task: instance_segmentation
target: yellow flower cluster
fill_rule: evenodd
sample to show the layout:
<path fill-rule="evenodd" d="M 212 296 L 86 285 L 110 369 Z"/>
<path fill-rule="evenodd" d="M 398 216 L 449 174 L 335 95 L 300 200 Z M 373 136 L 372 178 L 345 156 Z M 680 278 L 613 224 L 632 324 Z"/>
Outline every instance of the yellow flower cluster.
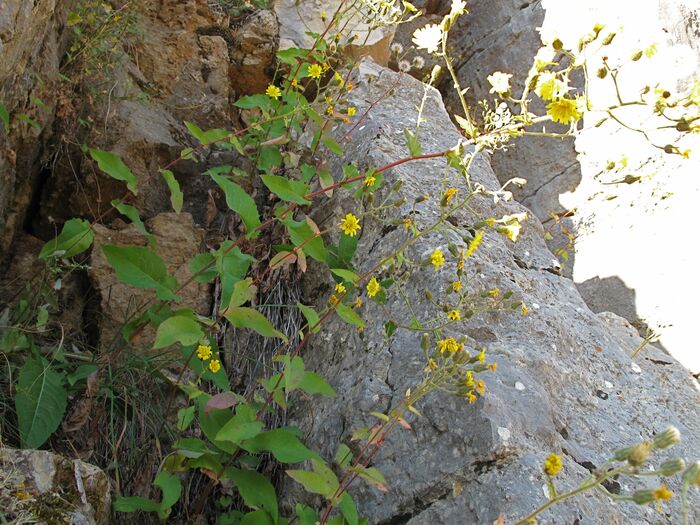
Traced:
<path fill-rule="evenodd" d="M 430 257 L 430 262 L 434 267 L 436 272 L 442 266 L 443 266 L 445 261 L 443 253 L 439 248 L 436 248 Z"/>
<path fill-rule="evenodd" d="M 363 185 L 367 187 L 373 186 L 375 184 L 376 180 L 376 178 L 375 177 L 370 175 L 371 176 L 367 176 L 363 181 Z"/>
<path fill-rule="evenodd" d="M 476 252 L 482 241 L 484 234 L 484 230 L 480 230 L 476 232 L 474 237 L 469 244 L 466 251 L 464 258 L 468 258 Z"/>
<path fill-rule="evenodd" d="M 316 79 L 320 79 L 321 76 L 323 72 L 323 69 L 321 65 L 317 64 L 312 64 L 309 68 L 308 70 L 308 74 L 310 78 Z"/>
<path fill-rule="evenodd" d="M 444 196 L 445 204 L 448 205 L 456 194 L 457 194 L 458 190 L 459 189 L 453 188 L 448 188 L 445 192 Z"/>
<path fill-rule="evenodd" d="M 352 237 L 354 237 L 361 228 L 359 223 L 359 219 L 354 215 L 352 213 L 348 213 L 341 221 L 340 226 L 339 226 L 345 235 Z"/>
<path fill-rule="evenodd" d="M 196 352 L 196 357 L 202 361 L 210 360 L 208 364 L 208 369 L 213 373 L 218 372 L 221 368 L 221 362 L 217 359 L 209 359 L 213 356 L 211 346 L 207 345 L 198 345 Z"/>
<path fill-rule="evenodd" d="M 449 312 L 447 316 L 449 320 L 455 321 L 459 321 L 461 318 L 461 312 L 458 310 L 453 310 Z"/>
<path fill-rule="evenodd" d="M 554 476 L 562 470 L 563 464 L 562 459 L 563 455 L 558 455 L 551 453 L 545 461 L 543 468 L 546 474 L 550 476 Z"/>
<path fill-rule="evenodd" d="M 366 287 L 367 293 L 370 298 L 374 297 L 380 290 L 381 286 L 375 277 L 372 277 L 368 283 Z"/>
<path fill-rule="evenodd" d="M 265 94 L 274 99 L 278 99 L 281 95 L 282 93 L 280 89 L 276 86 L 272 84 L 270 84 L 267 88 L 265 92 Z"/>
<path fill-rule="evenodd" d="M 449 338 L 438 340 L 437 345 L 439 352 L 443 354 L 447 352 L 447 353 L 452 354 L 460 352 L 464 350 L 464 344 L 457 341 L 454 338 L 450 337 Z"/>
<path fill-rule="evenodd" d="M 456 293 L 457 292 L 459 292 L 462 288 L 462 282 L 460 281 L 454 281 L 451 285 L 452 291 Z"/>

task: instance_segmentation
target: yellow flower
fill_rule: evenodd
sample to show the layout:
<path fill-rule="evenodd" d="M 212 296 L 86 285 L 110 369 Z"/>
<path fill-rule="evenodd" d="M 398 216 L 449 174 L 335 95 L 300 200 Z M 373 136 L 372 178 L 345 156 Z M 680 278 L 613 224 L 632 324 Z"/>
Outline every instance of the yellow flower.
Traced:
<path fill-rule="evenodd" d="M 456 281 L 452 283 L 452 290 L 455 292 L 459 292 L 462 288 L 462 282 L 460 281 Z"/>
<path fill-rule="evenodd" d="M 488 365 L 489 370 L 493 371 L 494 373 L 497 369 L 497 363 L 492 363 Z"/>
<path fill-rule="evenodd" d="M 462 271 L 464 267 L 465 261 L 465 260 L 460 254 L 460 257 L 457 264 L 457 269 L 458 271 Z"/>
<path fill-rule="evenodd" d="M 447 316 L 450 320 L 457 321 L 461 319 L 461 314 L 459 310 L 453 310 L 449 312 Z"/>
<path fill-rule="evenodd" d="M 567 125 L 573 121 L 575 123 L 580 119 L 582 115 L 579 110 L 576 100 L 564 98 L 551 102 L 547 107 L 547 112 L 551 117 L 554 122 L 558 122 L 562 124 Z"/>
<path fill-rule="evenodd" d="M 363 303 L 361 298 L 359 297 L 358 296 L 353 304 L 353 308 L 357 308 L 355 309 L 362 307 Z"/>
<path fill-rule="evenodd" d="M 443 266 L 445 261 L 443 253 L 439 248 L 436 248 L 430 257 L 430 262 L 434 267 L 436 272 L 441 266 Z"/>
<path fill-rule="evenodd" d="M 536 92 L 543 100 L 550 101 L 557 99 L 563 96 L 568 90 L 567 86 L 562 81 L 558 79 L 555 73 L 547 71 L 549 72 L 544 72 L 539 75 L 536 87 Z"/>
<path fill-rule="evenodd" d="M 412 222 L 410 218 L 406 217 L 403 221 L 403 225 L 406 230 L 411 226 Z"/>
<path fill-rule="evenodd" d="M 380 290 L 381 286 L 375 277 L 372 277 L 370 281 L 368 283 L 366 287 L 367 293 L 370 298 L 374 297 Z"/>
<path fill-rule="evenodd" d="M 523 305 L 521 308 L 521 315 L 524 316 L 528 314 L 529 310 L 527 307 L 528 306 Z"/>
<path fill-rule="evenodd" d="M 354 237 L 361 228 L 359 221 L 357 217 L 351 213 L 348 213 L 341 221 L 340 226 L 339 226 L 345 235 L 352 237 Z"/>
<path fill-rule="evenodd" d="M 513 74 L 509 74 L 501 72 L 495 72 L 491 75 L 487 76 L 488 81 L 492 87 L 489 93 L 506 94 L 510 89 L 509 81 Z"/>
<path fill-rule="evenodd" d="M 335 306 L 338 302 L 338 297 L 334 294 L 332 294 L 329 298 L 328 303 L 330 304 L 328 305 Z"/>
<path fill-rule="evenodd" d="M 470 405 L 473 404 L 475 404 L 477 400 L 477 397 L 472 391 L 468 392 L 466 396 L 468 401 Z"/>
<path fill-rule="evenodd" d="M 219 360 L 217 359 L 212 359 L 209 363 L 208 367 L 209 369 L 212 373 L 216 373 L 221 369 L 221 365 Z"/>
<path fill-rule="evenodd" d="M 354 86 L 352 83 L 348 82 L 346 86 L 346 90 L 349 92 L 353 90 Z"/>
<path fill-rule="evenodd" d="M 449 204 L 453 197 L 457 194 L 458 190 L 459 189 L 453 188 L 448 188 L 445 192 L 444 196 L 446 205 L 447 204 Z"/>
<path fill-rule="evenodd" d="M 334 80 L 339 83 L 340 86 L 342 87 L 344 83 L 344 82 L 341 76 L 338 72 L 335 72 L 334 75 Z"/>
<path fill-rule="evenodd" d="M 330 116 L 332 116 L 334 112 L 334 107 L 333 105 L 329 105 L 326 110 L 326 113 Z"/>
<path fill-rule="evenodd" d="M 272 84 L 270 84 L 267 88 L 265 92 L 265 94 L 274 99 L 278 99 L 281 95 L 282 93 L 280 89 L 276 86 Z"/>
<path fill-rule="evenodd" d="M 485 362 L 485 351 L 482 349 L 478 355 L 477 358 L 478 362 L 483 363 Z"/>
<path fill-rule="evenodd" d="M 482 241 L 484 234 L 483 229 L 476 232 L 474 237 L 471 241 L 466 251 L 465 255 L 465 259 L 470 257 L 477 249 L 480 245 Z"/>
<path fill-rule="evenodd" d="M 212 351 L 210 346 L 206 345 L 199 345 L 196 350 L 196 355 L 200 360 L 204 361 L 210 358 L 212 354 Z"/>
<path fill-rule="evenodd" d="M 473 375 L 471 371 L 467 371 L 465 375 L 465 379 L 464 383 L 467 388 L 470 388 L 474 386 L 474 382 Z"/>
<path fill-rule="evenodd" d="M 437 342 L 437 346 L 440 353 L 446 353 L 453 354 L 459 352 L 463 350 L 463 344 L 458 343 L 454 338 L 450 337 L 449 338 L 440 340 Z"/>
<path fill-rule="evenodd" d="M 487 292 L 489 296 L 493 297 L 497 297 L 500 293 L 500 290 L 497 288 L 493 288 L 495 289 L 492 289 Z"/>
<path fill-rule="evenodd" d="M 376 178 L 373 176 L 367 176 L 363 181 L 363 185 L 367 187 L 369 187 L 374 185 L 376 181 Z"/>
<path fill-rule="evenodd" d="M 335 286 L 335 291 L 338 293 L 342 293 L 346 292 L 346 288 L 343 283 L 337 283 Z"/>
<path fill-rule="evenodd" d="M 429 371 L 437 369 L 437 364 L 434 359 L 430 358 L 429 359 L 427 365 L 427 366 L 425 369 L 426 372 Z"/>
<path fill-rule="evenodd" d="M 561 459 L 563 456 L 552 453 L 547 458 L 544 463 L 544 472 L 550 476 L 554 476 L 563 468 L 563 463 Z"/>
<path fill-rule="evenodd" d="M 298 83 L 297 79 L 293 79 L 291 82 L 291 86 L 295 88 L 297 88 L 299 87 L 299 83 Z"/>
<path fill-rule="evenodd" d="M 442 43 L 443 33 L 441 26 L 437 24 L 429 24 L 421 28 L 417 29 L 413 34 L 412 40 L 418 49 L 425 49 L 428 53 L 432 53 L 436 52 Z"/>
<path fill-rule="evenodd" d="M 673 492 L 669 490 L 665 485 L 663 485 L 655 490 L 654 491 L 654 500 L 662 500 L 666 501 L 671 499 L 673 496 Z"/>
<path fill-rule="evenodd" d="M 478 380 L 475 387 L 478 393 L 483 396 L 485 392 L 485 384 L 483 380 Z"/>
<path fill-rule="evenodd" d="M 348 107 L 347 111 L 347 115 L 350 117 L 354 116 L 355 115 L 357 111 L 356 108 L 351 106 L 352 107 Z"/>
<path fill-rule="evenodd" d="M 323 71 L 322 67 L 318 64 L 314 64 L 309 67 L 308 72 L 309 77 L 310 77 L 314 79 L 320 79 L 321 76 Z"/>

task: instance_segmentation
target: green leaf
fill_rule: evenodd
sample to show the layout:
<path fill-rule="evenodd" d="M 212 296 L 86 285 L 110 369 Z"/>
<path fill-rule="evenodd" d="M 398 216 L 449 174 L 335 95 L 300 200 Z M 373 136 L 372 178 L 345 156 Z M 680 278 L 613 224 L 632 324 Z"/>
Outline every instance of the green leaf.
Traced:
<path fill-rule="evenodd" d="M 228 306 L 228 308 L 237 307 L 242 305 L 245 303 L 254 299 L 257 293 L 257 287 L 252 284 L 252 278 L 248 278 L 235 283 Z"/>
<path fill-rule="evenodd" d="M 298 388 L 310 394 L 319 394 L 328 397 L 334 397 L 336 394 L 335 390 L 319 375 L 313 372 L 305 371 L 303 377 L 299 383 Z"/>
<path fill-rule="evenodd" d="M 9 112 L 4 104 L 0 103 L 0 120 L 3 124 L 6 131 L 9 132 L 10 120 Z"/>
<path fill-rule="evenodd" d="M 312 459 L 313 472 L 301 470 L 288 470 L 287 473 L 293 479 L 304 486 L 307 492 L 319 494 L 330 500 L 339 488 L 339 483 L 337 478 L 331 469 L 326 466 L 322 461 Z"/>
<path fill-rule="evenodd" d="M 335 460 L 338 465 L 342 468 L 346 467 L 349 464 L 353 457 L 353 455 L 350 449 L 347 445 L 341 443 L 339 446 L 335 456 Z"/>
<path fill-rule="evenodd" d="M 283 356 L 287 363 L 285 369 L 284 379 L 285 383 L 285 389 L 287 394 L 295 390 L 301 383 L 303 381 L 305 370 L 303 361 L 301 357 L 296 356 L 290 359 L 288 356 Z"/>
<path fill-rule="evenodd" d="M 199 323 L 190 317 L 181 315 L 177 315 L 167 319 L 160 324 L 157 331 L 155 342 L 153 348 L 158 349 L 167 347 L 177 342 L 185 346 L 196 344 L 201 340 L 204 334 Z"/>
<path fill-rule="evenodd" d="M 305 57 L 308 51 L 300 48 L 289 48 L 277 52 L 277 57 L 280 62 L 291 65 L 297 65 L 299 61 L 297 59 Z"/>
<path fill-rule="evenodd" d="M 304 316 L 312 333 L 318 333 L 320 329 L 319 317 L 316 311 L 310 306 L 304 305 L 298 301 L 297 306 L 300 310 Z"/>
<path fill-rule="evenodd" d="M 87 378 L 91 375 L 98 370 L 98 366 L 93 364 L 85 364 L 78 367 L 71 373 L 66 376 L 67 381 L 70 386 L 74 386 L 77 382 Z"/>
<path fill-rule="evenodd" d="M 268 513 L 262 510 L 257 510 L 244 515 L 239 524 L 240 525 L 273 525 L 272 519 Z"/>
<path fill-rule="evenodd" d="M 181 455 L 187 458 L 194 459 L 198 458 L 206 454 L 216 454 L 217 452 L 209 448 L 208 447 L 205 442 L 200 439 L 194 438 L 180 438 L 173 444 L 173 448 Z"/>
<path fill-rule="evenodd" d="M 137 209 L 130 205 L 123 203 L 117 199 L 111 200 L 111 205 L 115 208 L 122 214 L 129 218 L 136 228 L 148 238 L 152 246 L 155 246 L 156 240 L 154 236 L 148 232 L 140 217 Z"/>
<path fill-rule="evenodd" d="M 224 315 L 235 328 L 248 328 L 252 329 L 261 335 L 267 337 L 276 337 L 281 339 L 286 342 L 288 341 L 287 337 L 282 333 L 274 329 L 268 319 L 262 314 L 251 308 L 243 307 L 228 308 Z"/>
<path fill-rule="evenodd" d="M 124 163 L 120 157 L 112 153 L 93 148 L 89 148 L 89 152 L 91 156 L 98 164 L 98 168 L 113 178 L 127 183 L 127 187 L 134 195 L 138 195 L 137 184 L 137 179 L 128 167 Z"/>
<path fill-rule="evenodd" d="M 62 421 L 67 402 L 67 394 L 63 385 L 64 376 L 51 368 L 47 362 L 32 357 L 20 368 L 15 399 L 15 405 L 22 448 L 37 448 L 44 444 Z"/>
<path fill-rule="evenodd" d="M 337 141 L 329 137 L 325 137 L 321 140 L 325 146 L 333 153 L 341 157 L 344 153 L 344 151 Z"/>
<path fill-rule="evenodd" d="M 342 303 L 338 303 L 335 307 L 337 313 L 341 318 L 342 320 L 351 325 L 359 327 L 364 327 L 365 323 L 353 309 L 346 305 Z"/>
<path fill-rule="evenodd" d="M 304 197 L 310 192 L 309 186 L 302 182 L 288 179 L 284 177 L 273 175 L 261 175 L 261 179 L 270 191 L 285 201 L 304 205 L 312 203 Z"/>
<path fill-rule="evenodd" d="M 127 513 L 139 511 L 152 512 L 158 512 L 160 509 L 160 503 L 156 501 L 138 496 L 127 497 L 117 496 L 113 506 L 115 511 Z"/>
<path fill-rule="evenodd" d="M 142 289 L 154 289 L 159 299 L 164 300 L 179 300 L 178 296 L 174 292 L 177 285 L 176 279 L 168 274 L 165 264 L 159 256 L 146 248 L 135 246 L 124 246 L 104 245 L 102 249 L 109 263 L 113 268 L 120 279 L 127 284 Z"/>
<path fill-rule="evenodd" d="M 327 254 L 324 245 L 323 240 L 319 234 L 318 236 L 311 227 L 308 222 L 304 221 L 297 222 L 290 218 L 284 221 L 293 244 L 296 246 L 303 246 L 303 251 L 319 262 L 325 263 Z"/>
<path fill-rule="evenodd" d="M 257 94 L 259 95 L 244 96 L 234 103 L 234 107 L 235 106 L 242 109 L 255 109 L 253 108 L 268 109 L 270 106 L 270 99 L 267 95 L 261 94 Z"/>
<path fill-rule="evenodd" d="M 341 269 L 330 269 L 331 272 L 339 277 L 344 281 L 354 284 L 360 280 L 360 277 L 356 273 L 349 270 Z M 343 237 L 349 237 L 347 236 L 340 236 Z"/>
<path fill-rule="evenodd" d="M 307 506 L 304 506 L 298 503 L 296 503 L 295 511 L 299 520 L 299 525 L 314 525 L 319 522 L 319 517 L 313 509 Z"/>
<path fill-rule="evenodd" d="M 244 470 L 233 468 L 228 468 L 225 472 L 225 476 L 233 480 L 236 484 L 240 495 L 247 506 L 257 510 L 264 510 L 270 515 L 275 525 L 279 518 L 277 498 L 274 487 L 266 477 L 252 470 Z"/>
<path fill-rule="evenodd" d="M 319 455 L 305 447 L 297 437 L 287 429 L 281 428 L 262 433 L 253 438 L 242 443 L 241 448 L 252 453 L 259 453 L 265 451 L 271 452 L 276 459 L 283 463 L 296 463 L 314 458 L 320 459 Z"/>
<path fill-rule="evenodd" d="M 278 146 L 264 146 L 260 148 L 257 166 L 260 171 L 271 172 L 274 168 L 278 168 L 282 163 L 283 159 Z"/>
<path fill-rule="evenodd" d="M 339 241 L 338 258 L 339 256 L 340 261 L 346 265 L 350 266 L 353 257 L 357 249 L 358 244 L 359 240 L 359 236 L 341 235 Z"/>
<path fill-rule="evenodd" d="M 25 114 L 18 114 L 14 117 L 18 120 L 24 122 L 30 125 L 36 130 L 39 132 L 43 131 L 42 130 L 42 126 L 34 119 Z"/>
<path fill-rule="evenodd" d="M 417 135 L 407 129 L 404 129 L 404 134 L 406 139 L 406 143 L 409 150 L 411 156 L 417 156 L 422 154 L 422 149 L 418 139 Z"/>
<path fill-rule="evenodd" d="M 249 405 L 241 404 L 237 406 L 236 414 L 227 421 L 216 434 L 216 441 L 226 441 L 238 444 L 243 441 L 257 436 L 262 430 L 264 426 L 262 421 L 257 420 L 257 413 Z"/>
<path fill-rule="evenodd" d="M 358 525 L 359 521 L 359 515 L 355 504 L 352 498 L 346 490 L 342 495 L 340 500 L 339 507 L 348 525 Z"/>
<path fill-rule="evenodd" d="M 42 248 L 39 254 L 39 259 L 45 259 L 49 257 L 72 257 L 86 251 L 92 244 L 94 236 L 88 221 L 80 219 L 71 219 L 65 223 L 61 232 L 56 238 L 46 243 Z"/>
<path fill-rule="evenodd" d="M 170 201 L 175 212 L 179 214 L 181 212 L 184 200 L 184 196 L 180 188 L 179 183 L 172 172 L 168 170 L 160 170 L 160 173 L 164 179 L 171 193 Z"/>
<path fill-rule="evenodd" d="M 216 261 L 216 268 L 221 280 L 221 304 L 229 304 L 235 284 L 242 279 L 247 272 L 254 258 L 247 254 L 242 253 L 239 248 L 234 246 L 232 241 L 224 241 L 219 248 L 214 254 Z"/>
<path fill-rule="evenodd" d="M 376 467 L 369 467 L 356 466 L 352 467 L 348 467 L 348 471 L 356 473 L 372 485 L 376 487 L 383 492 L 387 491 L 387 482 L 383 476 Z"/>
<path fill-rule="evenodd" d="M 390 320 L 386 322 L 384 326 L 385 330 L 385 334 L 387 338 L 391 337 L 395 331 L 397 327 L 396 323 L 391 320 Z"/>
<path fill-rule="evenodd" d="M 178 410 L 177 419 L 177 423 L 176 428 L 180 431 L 184 431 L 188 429 L 194 418 L 195 414 L 195 406 L 190 406 L 185 408 Z"/>
<path fill-rule="evenodd" d="M 227 204 L 229 208 L 239 214 L 245 225 L 248 232 L 248 238 L 255 238 L 259 235 L 256 229 L 260 224 L 259 214 L 254 200 L 237 184 L 225 177 L 217 175 L 211 175 L 212 178 L 224 192 Z"/>
<path fill-rule="evenodd" d="M 189 265 L 190 270 L 197 282 L 204 283 L 208 283 L 213 281 L 217 275 L 216 261 L 214 256 L 209 253 L 202 253 L 193 257 Z"/>
<path fill-rule="evenodd" d="M 230 410 L 212 409 L 207 412 L 205 407 L 210 396 L 205 394 L 199 396 L 197 400 L 199 404 L 198 415 L 199 424 L 205 436 L 218 448 L 225 452 L 232 454 L 238 447 L 235 443 L 228 441 L 217 441 L 216 436 L 221 429 L 233 416 Z"/>
<path fill-rule="evenodd" d="M 215 129 L 204 131 L 195 124 L 190 122 L 184 121 L 185 125 L 192 135 L 199 141 L 202 146 L 208 146 L 213 143 L 217 143 L 222 141 L 230 135 L 230 132 L 224 129 Z"/>
<path fill-rule="evenodd" d="M 162 498 L 158 514 L 161 519 L 166 519 L 170 514 L 172 506 L 179 500 L 181 491 L 181 483 L 179 478 L 173 474 L 166 471 L 162 471 L 157 474 L 153 484 L 157 486 L 162 490 Z"/>

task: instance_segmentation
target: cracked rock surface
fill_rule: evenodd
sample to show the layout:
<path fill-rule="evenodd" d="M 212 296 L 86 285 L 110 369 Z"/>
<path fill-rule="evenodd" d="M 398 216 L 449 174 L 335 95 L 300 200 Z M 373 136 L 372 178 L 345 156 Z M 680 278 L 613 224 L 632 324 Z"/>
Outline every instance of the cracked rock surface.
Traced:
<path fill-rule="evenodd" d="M 613 314 L 598 315 L 589 310 L 571 281 L 551 272 L 553 257 L 543 242 L 541 222 L 530 215 L 516 244 L 490 230 L 465 269 L 470 282 L 464 287 L 474 294 L 496 287 L 511 291 L 528 305 L 530 313 L 524 317 L 518 312 L 478 314 L 443 331 L 443 337 L 468 335 L 473 346 L 485 346 L 490 360 L 499 364 L 496 373 L 482 375 L 487 383 L 486 396 L 470 407 L 465 400 L 433 392 L 417 406 L 424 416 L 411 419 L 412 430 L 395 430 L 387 439 L 372 463 L 385 475 L 391 489 L 385 495 L 359 482 L 351 488 L 361 511 L 374 524 L 491 524 L 503 512 L 509 524 L 544 502 L 545 477 L 541 465 L 550 452 L 564 454 L 565 469 L 558 477 L 559 488 L 573 487 L 614 450 L 647 439 L 671 423 L 680 429 L 685 440 L 671 452 L 687 457 L 700 448 L 700 424 L 697 417 L 698 387 L 689 373 L 672 358 L 656 350 L 634 363 L 629 356 L 641 340 L 626 322 Z M 296 403 L 291 418 L 305 432 L 308 445 L 332 459 L 340 442 L 349 443 L 353 430 L 376 423 L 369 411 L 384 411 L 401 401 L 406 389 L 419 383 L 425 366 L 418 333 L 400 329 L 388 343 L 384 337 L 384 313 L 368 301 L 359 312 L 368 323 L 362 336 L 335 317 L 308 345 L 304 357 L 308 368 L 319 373 L 337 390 L 337 398 Z M 359 113 L 393 87 L 397 93 L 376 106 L 345 145 L 345 162 L 355 163 L 360 171 L 408 156 L 402 129 L 415 129 L 416 109 L 426 88 L 428 95 L 420 137 L 424 153 L 437 152 L 453 146 L 462 138 L 450 121 L 437 91 L 369 62 L 362 63 L 351 98 Z M 599 494 L 589 494 L 566 502 L 544 517 L 544 523 L 675 523 L 679 515 L 676 501 L 660 510 L 632 505 L 614 505 Z M 443 179 L 466 195 L 466 184 L 453 172 L 445 172 L 442 159 L 409 162 L 384 173 L 385 189 L 401 178 L 404 183 L 398 195 L 407 201 L 394 218 L 406 215 L 417 195 L 430 194 L 432 199 L 417 206 L 416 226 L 421 230 L 434 221 L 438 196 Z M 367 259 L 354 261 L 361 275 L 409 238 L 403 227 L 384 229 L 382 223 L 369 219 L 363 222 L 358 253 L 368 254 Z M 448 255 L 445 266 L 437 273 L 430 267 L 414 270 L 408 290 L 413 311 L 424 320 L 433 314 L 422 290 L 429 288 L 435 296 L 444 294 L 454 276 L 456 259 Z M 518 203 L 494 203 L 491 197 L 478 194 L 472 202 L 474 213 L 458 212 L 454 219 L 463 226 L 484 218 L 527 211 Z M 332 280 L 311 266 L 304 284 L 307 304 L 314 301 L 320 309 L 332 291 Z M 448 239 L 462 249 L 463 240 L 430 234 L 415 243 L 404 255 L 415 261 L 425 260 L 435 247 L 441 247 L 446 254 Z M 349 210 L 347 202 L 336 196 L 315 218 L 321 228 L 332 227 Z M 494 191 L 500 186 L 485 157 L 474 161 L 470 178 Z M 400 323 L 411 319 L 405 301 L 389 291 L 387 308 Z M 284 490 L 294 498 L 297 487 L 290 482 Z M 638 488 L 621 479 L 624 493 Z M 338 138 L 347 131 L 345 126 L 336 130 Z"/>

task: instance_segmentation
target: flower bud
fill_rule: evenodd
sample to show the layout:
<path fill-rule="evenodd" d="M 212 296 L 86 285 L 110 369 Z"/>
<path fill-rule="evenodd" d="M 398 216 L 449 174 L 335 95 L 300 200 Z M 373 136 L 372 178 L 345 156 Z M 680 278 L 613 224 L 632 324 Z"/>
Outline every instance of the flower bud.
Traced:
<path fill-rule="evenodd" d="M 457 257 L 459 256 L 459 252 L 457 247 L 451 242 L 448 242 L 448 250 L 453 256 Z"/>
<path fill-rule="evenodd" d="M 641 466 L 649 458 L 651 451 L 652 447 L 651 443 L 646 442 L 637 445 L 632 448 L 627 458 L 630 465 L 637 467 Z"/>
<path fill-rule="evenodd" d="M 632 55 L 631 60 L 634 61 L 638 61 L 642 56 L 643 52 L 641 50 Z"/>
<path fill-rule="evenodd" d="M 700 485 L 700 461 L 696 461 L 687 468 L 683 474 L 682 480 L 686 484 Z"/>
<path fill-rule="evenodd" d="M 627 461 L 628 459 L 630 454 L 634 447 L 624 447 L 626 448 L 619 449 L 615 451 L 613 455 L 613 459 L 616 461 Z"/>
<path fill-rule="evenodd" d="M 632 500 L 637 504 L 641 505 L 645 505 L 655 500 L 654 490 L 648 489 L 644 489 L 642 490 L 638 490 L 634 492 L 632 496 Z"/>
<path fill-rule="evenodd" d="M 690 130 L 690 127 L 687 121 L 683 119 L 684 120 L 679 121 L 676 126 L 676 130 L 681 132 L 685 132 Z"/>
<path fill-rule="evenodd" d="M 657 471 L 660 475 L 669 477 L 674 475 L 682 471 L 685 467 L 685 463 L 683 459 L 679 458 L 675 458 L 662 462 Z"/>
<path fill-rule="evenodd" d="M 422 336 L 421 341 L 421 347 L 424 351 L 428 351 L 430 347 L 430 337 L 428 333 L 424 333 Z"/>
<path fill-rule="evenodd" d="M 681 438 L 680 432 L 675 426 L 670 426 L 660 433 L 654 436 L 653 443 L 653 447 L 660 449 L 664 449 L 672 446 L 680 442 Z"/>
<path fill-rule="evenodd" d="M 392 191 L 397 192 L 395 191 L 399 191 L 402 188 L 403 184 L 403 180 L 399 179 L 392 185 Z"/>
<path fill-rule="evenodd" d="M 597 77 L 601 79 L 603 79 L 607 76 L 608 72 L 607 68 L 603 67 L 597 70 Z"/>
<path fill-rule="evenodd" d="M 609 35 L 605 37 L 605 38 L 602 42 L 602 44 L 606 46 L 608 45 L 612 42 L 616 35 L 616 33 L 610 33 Z"/>
<path fill-rule="evenodd" d="M 426 300 L 431 301 L 433 297 L 431 292 L 430 291 L 426 289 L 425 291 L 424 289 L 424 295 L 426 299 Z"/>
<path fill-rule="evenodd" d="M 556 50 L 560 50 L 563 49 L 563 43 L 560 39 L 556 38 L 552 43 L 552 47 Z"/>

